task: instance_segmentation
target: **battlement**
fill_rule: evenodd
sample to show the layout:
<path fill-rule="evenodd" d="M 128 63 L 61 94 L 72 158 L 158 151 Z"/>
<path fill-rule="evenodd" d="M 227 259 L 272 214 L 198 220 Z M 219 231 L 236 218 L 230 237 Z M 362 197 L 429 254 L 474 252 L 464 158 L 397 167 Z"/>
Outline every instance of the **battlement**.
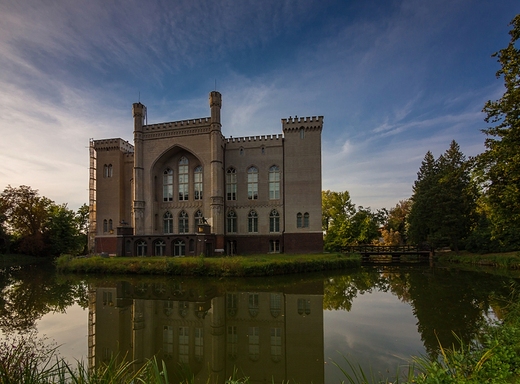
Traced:
<path fill-rule="evenodd" d="M 283 135 L 281 134 L 275 134 L 271 135 L 264 135 L 256 136 L 244 137 L 240 137 L 232 138 L 234 137 L 226 138 L 226 143 L 235 143 L 256 142 L 271 141 L 275 140 L 279 140 L 283 139 Z"/>
<path fill-rule="evenodd" d="M 289 130 L 294 130 L 302 128 L 307 129 L 322 129 L 323 123 L 323 116 L 302 117 L 298 118 L 296 115 L 294 118 L 290 117 L 287 119 L 281 119 L 282 125 L 284 131 Z"/>
<path fill-rule="evenodd" d="M 184 128 L 188 127 L 191 128 L 207 126 L 211 123 L 210 117 L 204 117 L 206 118 L 201 118 L 184 120 L 172 122 L 153 124 L 143 126 L 143 130 L 148 132 L 153 131 L 166 130 L 180 128 Z"/>
<path fill-rule="evenodd" d="M 95 140 L 93 141 L 96 151 L 103 150 L 119 150 L 126 153 L 134 153 L 134 146 L 127 141 L 120 138 L 113 138 L 109 139 Z"/>

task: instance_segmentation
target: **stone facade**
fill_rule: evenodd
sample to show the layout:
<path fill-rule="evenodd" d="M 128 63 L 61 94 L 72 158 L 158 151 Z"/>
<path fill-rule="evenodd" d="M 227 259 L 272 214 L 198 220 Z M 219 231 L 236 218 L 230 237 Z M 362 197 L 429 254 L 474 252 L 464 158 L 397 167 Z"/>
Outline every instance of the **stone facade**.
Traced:
<path fill-rule="evenodd" d="M 225 138 L 221 133 L 220 111 L 222 102 L 221 93 L 214 91 L 209 94 L 211 117 L 149 125 L 145 124 L 146 108 L 142 103 L 133 103 L 134 133 L 134 145 L 119 138 L 90 141 L 90 247 L 93 252 L 122 255 L 185 255 L 244 254 L 276 252 L 295 253 L 321 252 L 323 244 L 321 225 L 321 136 L 323 117 L 281 119 L 283 134 L 234 138 Z"/>

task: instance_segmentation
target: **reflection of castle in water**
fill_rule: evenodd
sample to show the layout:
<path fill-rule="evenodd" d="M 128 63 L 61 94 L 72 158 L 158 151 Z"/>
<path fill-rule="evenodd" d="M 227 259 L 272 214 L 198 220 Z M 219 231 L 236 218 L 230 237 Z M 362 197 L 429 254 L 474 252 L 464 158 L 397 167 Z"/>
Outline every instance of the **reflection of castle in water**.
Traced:
<path fill-rule="evenodd" d="M 275 288 L 277 291 L 246 291 L 238 288 L 218 290 L 216 286 L 206 285 L 193 280 L 194 282 L 137 284 L 121 282 L 110 285 L 91 287 L 89 297 L 89 366 L 94 367 L 116 355 L 135 361 L 136 369 L 154 355 L 165 362 L 169 372 L 178 371 L 179 363 L 188 365 L 197 382 L 224 382 L 237 368 L 240 376 L 248 376 L 251 382 L 308 382 L 319 383 L 324 381 L 323 298 L 323 283 L 306 283 Z"/>

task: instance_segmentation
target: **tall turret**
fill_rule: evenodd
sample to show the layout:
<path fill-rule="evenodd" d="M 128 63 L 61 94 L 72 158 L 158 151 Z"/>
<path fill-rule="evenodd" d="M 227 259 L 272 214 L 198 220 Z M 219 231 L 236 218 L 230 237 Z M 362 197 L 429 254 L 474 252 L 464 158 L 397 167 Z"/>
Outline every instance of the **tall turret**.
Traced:
<path fill-rule="evenodd" d="M 134 188 L 133 195 L 133 219 L 134 235 L 140 235 L 144 233 L 144 204 L 145 206 L 143 188 L 144 175 L 143 160 L 143 127 L 146 114 L 146 107 L 140 103 L 134 103 L 132 109 L 134 121 L 134 144 L 135 148 L 134 157 L 134 161 L 133 184 Z"/>
<path fill-rule="evenodd" d="M 224 198 L 223 183 L 224 179 L 223 162 L 223 139 L 221 131 L 220 112 L 222 104 L 222 98 L 220 93 L 216 91 L 211 91 L 209 97 L 209 101 L 211 113 L 211 131 L 210 135 L 211 139 L 211 208 L 212 230 L 217 236 L 216 248 L 224 248 Z"/>

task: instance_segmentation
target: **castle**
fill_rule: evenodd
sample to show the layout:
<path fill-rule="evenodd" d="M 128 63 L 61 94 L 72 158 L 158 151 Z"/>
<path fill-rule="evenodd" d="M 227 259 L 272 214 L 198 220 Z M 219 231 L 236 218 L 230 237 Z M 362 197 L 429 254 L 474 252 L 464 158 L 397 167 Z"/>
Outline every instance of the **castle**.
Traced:
<path fill-rule="evenodd" d="M 282 119 L 282 134 L 234 138 L 223 137 L 220 116 L 222 98 L 219 92 L 213 91 L 209 93 L 210 117 L 156 124 L 146 125 L 146 107 L 140 103 L 133 103 L 134 145 L 120 138 L 90 140 L 90 166 L 89 199 L 90 214 L 89 247 L 92 252 L 128 256 L 166 256 L 269 253 L 310 253 L 323 251 L 323 237 L 321 223 L 321 137 L 323 116 Z"/>

